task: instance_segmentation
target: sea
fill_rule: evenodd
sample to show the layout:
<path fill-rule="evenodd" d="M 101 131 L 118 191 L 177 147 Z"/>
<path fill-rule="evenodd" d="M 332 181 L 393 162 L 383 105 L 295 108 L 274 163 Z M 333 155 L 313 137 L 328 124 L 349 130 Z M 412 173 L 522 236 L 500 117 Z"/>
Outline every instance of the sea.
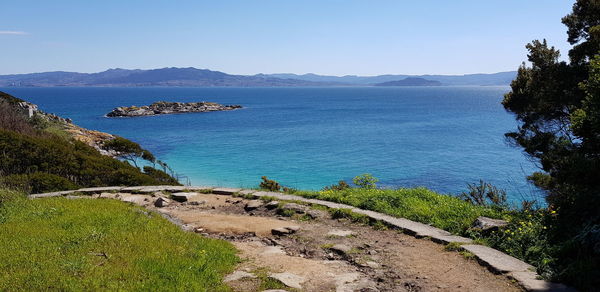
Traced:
<path fill-rule="evenodd" d="M 342 180 L 350 182 L 357 175 L 368 173 L 379 179 L 378 187 L 391 188 L 423 186 L 442 193 L 458 194 L 467 189 L 467 184 L 483 180 L 507 191 L 512 202 L 540 195 L 538 191 L 526 181 L 526 176 L 539 168 L 520 149 L 509 144 L 504 137 L 505 133 L 516 129 L 517 125 L 514 116 L 503 109 L 501 100 L 510 87 L 473 86 L 463 87 L 279 87 L 257 88 L 207 87 L 203 88 L 165 87 L 59 87 L 41 88 L 11 87 L 0 90 L 36 104 L 44 111 L 72 119 L 74 123 L 83 127 L 119 135 L 137 142 L 171 166 L 183 182 L 198 185 L 234 187 L 257 187 L 263 175 L 295 189 L 317 190 Z M 243 109 L 232 111 L 166 115 L 130 118 L 109 118 L 104 116 L 117 106 L 146 105 L 156 101 L 196 102 L 201 101 L 243 105 Z"/>

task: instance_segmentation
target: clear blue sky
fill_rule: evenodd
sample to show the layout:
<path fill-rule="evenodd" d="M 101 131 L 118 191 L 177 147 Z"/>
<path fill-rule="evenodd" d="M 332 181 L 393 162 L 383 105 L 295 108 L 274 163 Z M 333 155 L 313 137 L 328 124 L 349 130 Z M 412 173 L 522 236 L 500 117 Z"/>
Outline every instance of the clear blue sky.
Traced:
<path fill-rule="evenodd" d="M 23 73 L 60 70 L 86 72 L 96 72 L 111 68 L 132 68 L 192 67 L 212 69 L 234 74 L 279 73 L 312 73 L 338 75 L 421 74 L 445 74 L 486 73 L 515 70 L 526 57 L 525 44 L 534 39 L 546 38 L 566 56 L 568 45 L 564 26 L 560 22 L 560 18 L 570 12 L 573 1 L 561 0 L 472 0 L 434 1 L 375 0 L 363 1 L 337 0 L 294 1 L 286 0 L 251 1 L 160 1 L 92 0 L 54 1 L 2 0 L 0 4 L 0 74 Z"/>

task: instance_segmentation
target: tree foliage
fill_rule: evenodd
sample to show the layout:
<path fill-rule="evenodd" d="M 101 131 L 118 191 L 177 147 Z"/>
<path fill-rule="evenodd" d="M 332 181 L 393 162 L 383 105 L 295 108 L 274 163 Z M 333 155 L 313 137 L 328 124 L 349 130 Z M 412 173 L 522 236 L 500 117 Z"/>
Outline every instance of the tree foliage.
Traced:
<path fill-rule="evenodd" d="M 282 187 L 281 186 L 277 181 L 269 179 L 265 176 L 260 177 L 262 181 L 259 185 L 260 188 L 263 189 L 271 191 L 277 191 L 281 190 Z"/>
<path fill-rule="evenodd" d="M 376 188 L 376 184 L 379 180 L 368 173 L 364 173 L 366 174 L 359 175 L 353 178 L 353 183 L 356 185 L 361 188 L 370 189 L 374 189 Z"/>
<path fill-rule="evenodd" d="M 573 11 L 562 19 L 568 30 L 568 40 L 573 46 L 569 53 L 569 62 L 559 61 L 560 53 L 544 41 L 534 41 L 527 45 L 530 67 L 524 64 L 519 68 L 517 77 L 511 84 L 511 92 L 506 95 L 503 101 L 504 108 L 516 115 L 519 125 L 517 131 L 505 134 L 508 139 L 524 149 L 527 154 L 539 161 L 542 171 L 528 177 L 537 186 L 547 191 L 547 200 L 551 209 L 555 212 L 552 222 L 550 240 L 557 245 L 555 266 L 556 278 L 571 282 L 584 289 L 600 284 L 600 76 L 600 0 L 577 0 L 573 7 Z"/>
<path fill-rule="evenodd" d="M 147 161 L 154 163 L 156 160 L 153 154 L 147 150 L 143 149 L 140 145 L 130 140 L 120 137 L 116 137 L 116 138 L 109 140 L 104 143 L 103 148 L 107 150 L 112 150 L 116 152 L 118 157 L 122 158 L 132 163 L 137 167 L 137 159 L 140 158 Z"/>

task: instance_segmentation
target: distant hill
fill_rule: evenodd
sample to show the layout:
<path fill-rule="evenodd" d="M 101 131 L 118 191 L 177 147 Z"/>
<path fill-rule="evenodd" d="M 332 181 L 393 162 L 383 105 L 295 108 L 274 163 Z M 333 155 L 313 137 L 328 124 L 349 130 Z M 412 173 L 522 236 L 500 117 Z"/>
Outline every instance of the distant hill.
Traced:
<path fill-rule="evenodd" d="M 386 82 L 395 81 L 410 77 L 424 78 L 428 80 L 438 81 L 445 85 L 509 85 L 512 80 L 516 77 L 517 71 L 510 71 L 488 74 L 445 75 L 389 75 L 367 76 L 357 76 L 353 75 L 339 76 L 331 76 L 311 74 L 298 75 L 296 74 L 260 74 L 255 76 L 267 76 L 279 78 L 284 78 L 317 82 L 326 82 L 347 85 L 371 85 Z"/>
<path fill-rule="evenodd" d="M 82 73 L 61 71 L 25 74 L 0 75 L 0 87 L 22 86 L 39 87 L 64 86 L 182 86 L 199 87 L 222 86 L 256 87 L 261 86 L 353 86 L 364 86 L 377 85 L 381 83 L 393 82 L 409 78 L 419 78 L 439 82 L 443 85 L 507 85 L 517 76 L 515 71 L 490 74 L 450 75 L 423 75 L 419 76 L 403 75 L 357 76 L 327 76 L 312 74 L 297 75 L 293 74 L 268 74 L 246 75 L 233 75 L 222 72 L 205 69 L 190 68 L 178 68 L 173 67 L 168 68 L 145 70 L 111 69 L 96 73 Z"/>
<path fill-rule="evenodd" d="M 374 86 L 438 86 L 442 85 L 442 83 L 438 81 L 425 79 L 424 78 L 414 77 L 408 77 L 406 78 L 401 80 L 385 82 L 381 83 L 374 84 Z"/>
<path fill-rule="evenodd" d="M 191 68 L 168 68 L 145 70 L 110 69 L 99 73 L 82 73 L 58 71 L 53 72 L 7 75 L 0 75 L 0 86 L 114 86 L 242 86 L 311 86 L 328 85 L 323 83 L 303 80 L 295 80 L 265 76 L 254 76 L 232 75 L 221 72 L 204 69 L 199 69 Z"/>

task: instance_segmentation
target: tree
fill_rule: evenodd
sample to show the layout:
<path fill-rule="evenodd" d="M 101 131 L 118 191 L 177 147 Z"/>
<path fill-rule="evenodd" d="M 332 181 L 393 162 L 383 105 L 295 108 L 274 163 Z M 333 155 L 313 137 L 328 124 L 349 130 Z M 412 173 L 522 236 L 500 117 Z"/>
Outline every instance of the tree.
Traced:
<path fill-rule="evenodd" d="M 137 159 L 141 158 L 150 162 L 155 163 L 156 160 L 152 153 L 147 150 L 143 149 L 140 145 L 134 142 L 121 137 L 117 137 L 113 139 L 104 142 L 103 148 L 107 150 L 111 150 L 116 152 L 117 156 L 128 161 L 132 163 L 138 168 Z"/>
<path fill-rule="evenodd" d="M 547 41 L 534 41 L 527 45 L 531 66 L 521 65 L 516 78 L 511 84 L 511 92 L 505 95 L 503 105 L 510 112 L 514 113 L 519 123 L 517 131 L 505 134 L 508 139 L 523 148 L 525 152 L 538 161 L 543 172 L 535 173 L 528 177 L 533 183 L 547 192 L 547 200 L 554 215 L 551 219 L 551 239 L 557 247 L 555 264 L 558 278 L 575 284 L 587 290 L 600 280 L 600 125 L 600 56 L 600 0 L 576 0 L 572 13 L 561 19 L 568 29 L 568 41 L 574 46 L 569 52 L 569 62 L 559 62 L 560 51 L 548 46 Z"/>

